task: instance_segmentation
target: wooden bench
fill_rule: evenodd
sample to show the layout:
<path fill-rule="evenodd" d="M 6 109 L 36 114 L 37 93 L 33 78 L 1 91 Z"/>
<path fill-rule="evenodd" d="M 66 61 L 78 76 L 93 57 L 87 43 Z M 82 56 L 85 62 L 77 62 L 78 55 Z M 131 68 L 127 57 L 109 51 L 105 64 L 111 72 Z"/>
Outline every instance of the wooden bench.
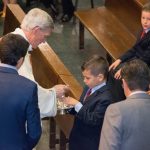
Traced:
<path fill-rule="evenodd" d="M 135 0 L 136 3 L 142 8 L 144 4 L 145 4 L 150 1 L 148 0 Z"/>
<path fill-rule="evenodd" d="M 116 59 L 132 46 L 135 43 L 136 37 L 137 32 L 139 31 L 141 27 L 140 20 L 141 12 L 141 8 L 135 0 L 105 0 L 105 5 L 97 8 L 84 10 L 79 10 L 75 12 L 75 16 L 79 19 L 79 47 L 80 49 L 84 49 L 84 27 L 91 33 L 102 46 L 106 51 L 108 60 L 111 64 L 111 59 Z M 144 1 L 143 4 L 147 0 L 142 0 Z"/>
<path fill-rule="evenodd" d="M 49 88 L 57 84 L 61 83 L 70 85 L 71 91 L 69 95 L 79 99 L 80 95 L 82 91 L 82 87 L 74 77 L 68 70 L 61 61 L 49 45 L 46 43 L 47 44 L 42 44 L 35 50 L 31 53 L 33 68 L 34 76 L 37 82 L 42 86 L 46 88 Z M 59 142 L 61 150 L 65 150 L 66 148 L 66 139 L 69 135 L 71 130 L 74 118 L 70 115 L 63 115 L 59 116 L 59 115 L 55 117 L 50 119 L 50 148 L 54 148 L 55 144 Z M 6 16 L 4 24 L 4 34 L 14 31 L 15 28 L 20 26 L 20 24 L 25 15 L 25 14 L 21 8 L 16 4 L 8 4 L 6 12 Z M 59 126 L 60 130 L 60 140 L 56 139 L 56 124 Z"/>

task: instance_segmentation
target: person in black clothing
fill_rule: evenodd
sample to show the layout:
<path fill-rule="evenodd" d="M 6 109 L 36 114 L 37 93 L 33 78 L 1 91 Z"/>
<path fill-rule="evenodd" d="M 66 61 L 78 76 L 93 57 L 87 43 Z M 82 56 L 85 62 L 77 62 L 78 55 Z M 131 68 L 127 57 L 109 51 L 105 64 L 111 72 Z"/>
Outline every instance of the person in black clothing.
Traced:
<path fill-rule="evenodd" d="M 82 72 L 86 86 L 81 96 L 79 101 L 71 97 L 65 97 L 62 101 L 68 105 L 75 106 L 68 112 L 75 115 L 75 119 L 72 130 L 71 131 L 69 139 L 69 150 L 98 150 L 99 142 L 104 115 L 107 107 L 112 101 L 111 89 L 109 87 L 106 83 L 108 71 L 108 67 L 109 67 L 108 63 L 105 59 L 100 56 L 96 55 L 95 57 L 95 54 L 92 58 L 87 61 L 81 66 Z"/>
<path fill-rule="evenodd" d="M 2 15 L 3 11 L 3 3 L 4 2 L 0 1 L 0 15 Z"/>
<path fill-rule="evenodd" d="M 53 18 L 54 19 L 57 17 L 58 13 L 58 11 L 54 2 L 54 0 L 41 0 L 41 1 L 45 7 L 46 8 L 51 10 L 52 14 L 51 15 Z"/>
<path fill-rule="evenodd" d="M 70 21 L 74 13 L 75 8 L 74 7 L 73 2 L 72 4 L 72 0 L 62 0 L 62 1 L 63 15 L 61 19 L 63 21 L 61 22 L 66 22 Z"/>

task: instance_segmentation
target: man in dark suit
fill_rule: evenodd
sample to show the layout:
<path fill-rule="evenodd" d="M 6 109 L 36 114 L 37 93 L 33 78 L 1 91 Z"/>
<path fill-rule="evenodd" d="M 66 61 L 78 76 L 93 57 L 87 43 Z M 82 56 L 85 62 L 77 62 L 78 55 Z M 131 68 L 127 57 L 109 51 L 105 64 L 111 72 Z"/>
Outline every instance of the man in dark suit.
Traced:
<path fill-rule="evenodd" d="M 106 83 L 108 70 L 108 65 L 107 61 L 103 58 L 99 56 L 96 55 L 82 65 L 82 72 L 84 79 L 85 84 L 89 87 L 84 89 L 82 96 L 81 94 L 80 102 L 75 99 L 70 97 L 64 98 L 63 102 L 64 101 L 67 104 L 72 105 L 75 107 L 74 108 L 71 113 L 74 111 L 75 119 L 74 123 L 69 139 L 69 150 L 98 150 L 99 140 L 104 117 L 105 111 L 107 107 L 111 102 L 112 101 L 112 97 L 110 91 L 110 90 Z"/>
<path fill-rule="evenodd" d="M 149 87 L 150 75 L 150 71 L 148 67 L 145 63 L 140 60 L 132 60 L 124 65 L 122 68 L 121 73 L 123 84 L 124 90 L 126 97 L 127 97 L 125 101 L 120 102 L 110 105 L 107 110 L 105 116 L 101 134 L 100 145 L 99 150 L 149 150 L 150 148 L 150 141 L 149 143 L 150 135 L 150 129 L 149 131 L 150 123 L 150 95 L 148 95 L 146 91 L 147 91 Z"/>
<path fill-rule="evenodd" d="M 27 41 L 21 36 L 16 34 L 8 34 L 1 39 L 0 44 L 0 61 L 1 59 L 0 68 L 0 121 L 1 119 L 0 128 L 0 150 L 32 150 L 37 143 L 41 135 L 41 130 L 40 115 L 38 105 L 37 90 L 37 86 L 35 83 L 24 77 L 19 75 L 17 71 L 22 64 L 27 51 L 29 45 Z"/>

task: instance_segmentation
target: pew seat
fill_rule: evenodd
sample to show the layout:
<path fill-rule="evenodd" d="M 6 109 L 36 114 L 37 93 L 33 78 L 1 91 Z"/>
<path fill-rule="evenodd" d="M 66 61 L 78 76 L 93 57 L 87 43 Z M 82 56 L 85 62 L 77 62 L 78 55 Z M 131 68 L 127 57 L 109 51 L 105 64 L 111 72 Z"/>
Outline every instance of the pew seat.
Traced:
<path fill-rule="evenodd" d="M 105 0 L 105 2 L 104 6 L 101 6 L 97 8 L 82 10 L 78 10 L 75 12 L 75 16 L 79 19 L 79 47 L 80 49 L 84 49 L 84 28 L 86 28 L 96 39 L 102 46 L 105 50 L 107 54 L 108 61 L 111 63 L 112 59 L 115 60 L 131 47 L 135 42 L 136 40 L 136 36 L 141 27 L 140 21 L 141 9 L 139 6 L 138 2 L 135 2 L 135 0 Z M 144 4 L 146 0 L 142 0 Z"/>

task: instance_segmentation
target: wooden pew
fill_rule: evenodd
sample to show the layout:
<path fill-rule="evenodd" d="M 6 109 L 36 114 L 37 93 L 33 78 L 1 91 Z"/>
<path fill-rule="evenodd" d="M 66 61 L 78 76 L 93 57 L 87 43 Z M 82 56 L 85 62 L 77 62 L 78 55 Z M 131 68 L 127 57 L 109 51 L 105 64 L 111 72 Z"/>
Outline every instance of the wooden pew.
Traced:
<path fill-rule="evenodd" d="M 150 1 L 148 0 L 135 0 L 135 1 L 139 6 L 140 8 L 144 7 L 142 6 L 148 2 Z"/>
<path fill-rule="evenodd" d="M 135 43 L 137 31 L 139 31 L 141 27 L 140 21 L 141 9 L 135 0 L 105 0 L 105 5 L 97 8 L 84 10 L 79 10 L 75 12 L 75 16 L 79 19 L 79 47 L 80 49 L 84 49 L 84 27 L 90 32 L 103 47 L 106 51 L 108 58 L 111 64 L 111 58 L 116 59 L 132 46 Z M 145 2 L 147 0 L 143 0 L 145 4 Z"/>
<path fill-rule="evenodd" d="M 74 77 L 68 70 L 61 61 L 52 49 L 46 42 L 45 44 L 41 44 L 37 49 L 33 51 L 31 55 L 32 59 L 33 68 L 34 76 L 37 82 L 42 86 L 46 88 L 49 88 L 57 84 L 61 83 L 70 85 L 71 91 L 69 94 L 77 99 L 79 99 L 80 95 L 82 91 L 82 87 Z M 53 131 L 50 131 L 50 148 L 54 148 L 56 143 L 59 142 L 60 146 L 60 150 L 65 150 L 66 148 L 65 142 L 66 142 L 65 138 L 68 138 L 70 131 L 72 127 L 73 121 L 74 118 L 70 115 L 65 115 L 59 116 L 59 115 L 54 118 L 55 119 L 51 118 L 50 122 L 51 124 L 50 129 Z M 19 6 L 20 5 L 14 4 L 8 4 L 6 12 L 6 16 L 4 24 L 4 34 L 14 31 L 15 28 L 20 26 L 20 24 L 25 15 L 25 14 Z M 60 130 L 60 140 L 58 141 L 56 138 L 56 124 L 59 126 Z"/>

